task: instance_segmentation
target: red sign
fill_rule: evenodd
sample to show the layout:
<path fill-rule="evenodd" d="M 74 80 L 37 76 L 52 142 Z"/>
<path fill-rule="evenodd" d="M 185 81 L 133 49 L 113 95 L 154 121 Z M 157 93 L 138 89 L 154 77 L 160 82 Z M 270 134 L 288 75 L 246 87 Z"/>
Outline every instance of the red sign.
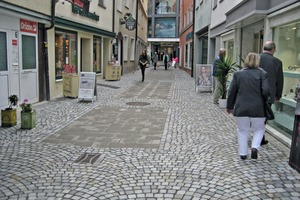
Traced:
<path fill-rule="evenodd" d="M 35 33 L 36 35 L 37 31 L 37 22 L 29 21 L 24 19 L 20 19 L 20 31 L 23 32 Z"/>
<path fill-rule="evenodd" d="M 75 5 L 81 8 L 85 7 L 84 6 L 84 3 L 80 0 L 73 0 L 74 4 Z"/>
<path fill-rule="evenodd" d="M 13 39 L 12 42 L 12 46 L 17 46 L 17 40 Z"/>

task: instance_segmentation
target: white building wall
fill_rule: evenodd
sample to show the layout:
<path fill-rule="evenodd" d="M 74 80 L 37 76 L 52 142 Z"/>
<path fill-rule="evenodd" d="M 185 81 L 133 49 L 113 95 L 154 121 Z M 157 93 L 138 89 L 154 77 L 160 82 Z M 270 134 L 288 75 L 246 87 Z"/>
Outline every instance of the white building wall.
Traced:
<path fill-rule="evenodd" d="M 226 16 L 225 14 L 231 9 L 243 1 L 244 0 L 224 0 L 220 2 L 221 1 L 217 0 L 217 7 L 213 8 L 213 5 L 214 1 L 212 1 L 212 7 L 213 9 L 211 15 L 211 21 L 210 28 L 212 29 L 217 26 L 226 21 Z"/>

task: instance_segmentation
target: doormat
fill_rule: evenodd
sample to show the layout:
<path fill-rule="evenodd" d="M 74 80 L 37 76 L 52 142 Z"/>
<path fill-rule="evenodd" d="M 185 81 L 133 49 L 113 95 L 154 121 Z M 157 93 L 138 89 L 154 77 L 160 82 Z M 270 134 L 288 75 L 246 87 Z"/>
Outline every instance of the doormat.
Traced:
<path fill-rule="evenodd" d="M 101 86 L 110 88 L 115 89 L 119 89 L 120 87 L 109 85 L 105 84 L 97 83 L 98 86 Z"/>
<path fill-rule="evenodd" d="M 100 154 L 95 154 L 85 153 L 79 157 L 75 162 L 76 163 L 82 164 L 86 163 L 90 164 L 94 164 L 96 161 L 100 156 Z"/>
<path fill-rule="evenodd" d="M 146 102 L 128 102 L 125 104 L 135 106 L 143 106 L 150 105 L 150 103 Z"/>

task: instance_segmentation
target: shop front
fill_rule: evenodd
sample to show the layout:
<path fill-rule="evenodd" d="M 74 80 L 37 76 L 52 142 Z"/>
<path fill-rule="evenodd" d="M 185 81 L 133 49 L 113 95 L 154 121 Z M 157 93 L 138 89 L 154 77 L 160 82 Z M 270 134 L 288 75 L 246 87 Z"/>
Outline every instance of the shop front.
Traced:
<path fill-rule="evenodd" d="M 272 32 L 272 37 L 274 41 L 277 46 L 275 56 L 281 60 L 283 64 L 284 80 L 284 86 L 281 100 L 277 103 L 274 104 L 273 108 L 275 115 L 275 120 L 271 125 L 275 128 L 280 128 L 284 130 L 291 136 L 294 126 L 294 120 L 296 105 L 296 88 L 300 81 L 300 18 L 299 14 L 300 10 L 300 4 L 298 3 L 287 8 L 280 12 L 274 13 L 268 17 L 268 22 L 270 25 L 270 29 Z"/>
<path fill-rule="evenodd" d="M 24 14 L 17 15 L 9 12 L 2 12 L 0 16 L 0 86 L 1 95 L 0 96 L 0 107 L 4 108 L 8 106 L 8 95 L 17 94 L 20 100 L 27 99 L 32 103 L 39 101 L 39 60 L 38 40 L 43 40 L 38 36 L 39 28 L 39 22 L 44 21 L 39 18 L 30 17 Z"/>

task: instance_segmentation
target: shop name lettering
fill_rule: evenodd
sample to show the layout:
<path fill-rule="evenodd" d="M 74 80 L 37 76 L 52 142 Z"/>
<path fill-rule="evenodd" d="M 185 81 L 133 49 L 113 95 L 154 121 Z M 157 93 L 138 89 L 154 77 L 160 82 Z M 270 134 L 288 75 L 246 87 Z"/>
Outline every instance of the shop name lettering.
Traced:
<path fill-rule="evenodd" d="M 31 32 L 36 32 L 37 30 L 37 28 L 35 24 L 29 24 L 25 22 L 21 22 L 20 26 L 21 28 L 21 30 L 25 30 Z"/>
<path fill-rule="evenodd" d="M 96 21 L 99 21 L 99 16 L 93 13 L 87 12 L 81 9 L 81 8 L 74 5 L 72 5 L 72 12 L 80 15 L 86 17 L 90 18 Z"/>

